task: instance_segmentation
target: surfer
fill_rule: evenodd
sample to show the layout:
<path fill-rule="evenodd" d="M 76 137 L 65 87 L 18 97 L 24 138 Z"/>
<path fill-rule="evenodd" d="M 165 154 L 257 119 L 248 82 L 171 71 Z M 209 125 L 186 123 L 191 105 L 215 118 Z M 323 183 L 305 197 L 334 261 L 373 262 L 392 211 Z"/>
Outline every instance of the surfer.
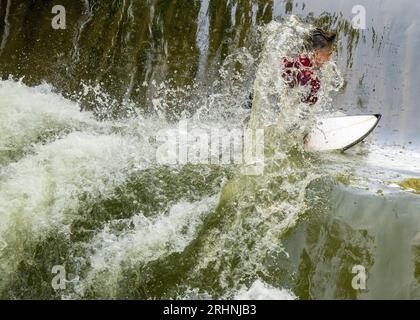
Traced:
<path fill-rule="evenodd" d="M 288 83 L 290 87 L 301 86 L 309 87 L 309 93 L 302 97 L 302 101 L 310 105 L 314 105 L 318 100 L 317 94 L 321 87 L 321 82 L 319 78 L 316 74 L 316 70 L 322 67 L 326 62 L 330 60 L 332 54 L 335 48 L 335 44 L 336 34 L 323 31 L 322 29 L 317 28 L 310 32 L 305 50 L 309 53 L 302 54 L 294 59 L 283 58 L 283 63 L 284 71 L 282 75 L 283 79 Z"/>
<path fill-rule="evenodd" d="M 299 54 L 296 59 L 283 58 L 283 72 L 282 76 L 286 83 L 291 87 L 302 86 L 307 87 L 309 92 L 302 97 L 301 101 L 313 106 L 318 100 L 317 94 L 321 87 L 321 83 L 320 78 L 316 75 L 316 71 L 323 66 L 326 62 L 330 60 L 332 54 L 335 49 L 336 34 L 331 32 L 326 32 L 320 28 L 316 28 L 310 32 L 305 47 L 305 53 Z M 252 107 L 253 93 L 251 93 L 247 105 L 248 109 Z"/>

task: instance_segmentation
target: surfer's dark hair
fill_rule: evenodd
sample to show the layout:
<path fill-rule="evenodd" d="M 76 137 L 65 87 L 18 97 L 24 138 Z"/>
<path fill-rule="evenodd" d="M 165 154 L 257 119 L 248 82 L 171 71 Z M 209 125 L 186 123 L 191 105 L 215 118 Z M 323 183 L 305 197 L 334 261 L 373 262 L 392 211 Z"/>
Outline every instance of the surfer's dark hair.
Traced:
<path fill-rule="evenodd" d="M 320 28 L 316 28 L 311 31 L 308 38 L 307 43 L 307 49 L 313 51 L 311 50 L 320 49 L 328 49 L 333 48 L 335 41 L 337 37 L 337 34 L 333 32 L 326 32 Z"/>

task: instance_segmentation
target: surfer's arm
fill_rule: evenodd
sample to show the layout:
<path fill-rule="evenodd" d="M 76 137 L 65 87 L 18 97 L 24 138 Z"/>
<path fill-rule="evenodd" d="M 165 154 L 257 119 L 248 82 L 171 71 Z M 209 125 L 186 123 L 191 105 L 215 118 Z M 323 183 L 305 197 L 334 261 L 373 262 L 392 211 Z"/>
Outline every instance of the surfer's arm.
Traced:
<path fill-rule="evenodd" d="M 309 85 L 311 86 L 311 90 L 308 96 L 304 98 L 302 100 L 310 105 L 314 105 L 318 100 L 317 94 L 320 88 L 320 79 L 316 77 L 315 78 L 311 78 L 311 79 L 308 84 Z"/>
<path fill-rule="evenodd" d="M 286 84 L 287 83 L 290 87 L 294 87 L 297 83 L 297 73 L 298 69 L 295 66 L 294 62 L 290 61 L 286 58 L 284 58 L 283 61 L 283 70 L 282 77 Z"/>
<path fill-rule="evenodd" d="M 292 88 L 298 85 L 304 87 L 310 86 L 310 93 L 306 96 L 302 97 L 302 101 L 311 105 L 315 104 L 318 100 L 317 94 L 320 88 L 320 80 L 318 77 L 314 76 L 314 72 L 312 68 L 312 64 L 308 58 L 302 56 L 296 61 L 283 58 L 283 70 L 282 77 L 285 82 Z"/>

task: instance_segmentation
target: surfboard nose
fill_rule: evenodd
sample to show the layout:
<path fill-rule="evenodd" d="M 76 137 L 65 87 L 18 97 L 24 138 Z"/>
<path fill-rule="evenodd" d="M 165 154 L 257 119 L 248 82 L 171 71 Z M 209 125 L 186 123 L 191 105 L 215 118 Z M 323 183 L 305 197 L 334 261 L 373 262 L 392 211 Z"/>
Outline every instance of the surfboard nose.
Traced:
<path fill-rule="evenodd" d="M 377 114 L 373 115 L 378 119 L 378 121 L 381 119 L 382 115 L 383 114 Z"/>

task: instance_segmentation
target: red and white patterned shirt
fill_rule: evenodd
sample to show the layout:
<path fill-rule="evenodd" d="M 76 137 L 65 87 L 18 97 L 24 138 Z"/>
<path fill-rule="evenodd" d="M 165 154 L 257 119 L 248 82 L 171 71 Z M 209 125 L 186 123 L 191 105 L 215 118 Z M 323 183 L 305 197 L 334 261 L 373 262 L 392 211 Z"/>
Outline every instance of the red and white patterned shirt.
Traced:
<path fill-rule="evenodd" d="M 299 56 L 299 57 L 291 61 L 286 58 L 283 59 L 284 70 L 283 77 L 289 85 L 293 87 L 297 85 L 304 86 L 310 86 L 310 91 L 309 95 L 302 98 L 302 102 L 305 102 L 313 106 L 318 100 L 317 94 L 320 89 L 321 85 L 320 79 L 315 75 L 315 73 L 312 62 L 310 60 L 307 56 Z"/>

